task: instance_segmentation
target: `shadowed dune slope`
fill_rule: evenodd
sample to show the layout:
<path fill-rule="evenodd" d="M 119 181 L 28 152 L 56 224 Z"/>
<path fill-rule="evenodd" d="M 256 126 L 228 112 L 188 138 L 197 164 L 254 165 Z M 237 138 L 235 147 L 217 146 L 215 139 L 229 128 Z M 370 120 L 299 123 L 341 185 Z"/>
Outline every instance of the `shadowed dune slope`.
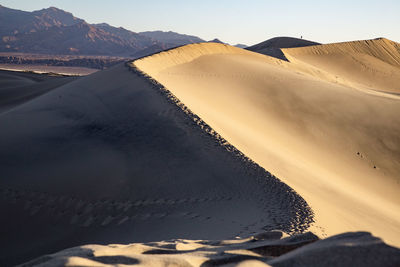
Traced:
<path fill-rule="evenodd" d="M 265 230 L 280 229 L 291 234 L 305 231 L 312 220 L 312 214 L 304 200 L 286 185 L 246 158 L 223 140 L 212 135 L 212 130 L 194 115 L 186 113 L 164 93 L 146 78 L 131 70 L 126 65 L 119 65 L 108 70 L 78 79 L 0 115 L 0 170 L 2 177 L 0 181 L 0 266 L 7 266 L 69 247 L 92 243 L 101 244 L 143 242 L 175 238 L 206 239 L 232 238 Z"/>
<path fill-rule="evenodd" d="M 287 60 L 287 59 L 282 51 L 282 48 L 304 47 L 306 46 L 319 45 L 319 43 L 302 39 L 295 38 L 291 37 L 277 37 L 270 39 L 255 45 L 245 48 L 247 50 L 278 58 L 283 60 Z"/>
<path fill-rule="evenodd" d="M 370 41 L 306 47 L 286 50 L 296 62 L 288 62 L 220 44 L 193 44 L 134 61 L 135 66 L 162 84 L 201 118 L 226 139 L 245 154 L 288 184 L 303 196 L 315 212 L 316 223 L 313 231 L 323 236 L 347 231 L 362 230 L 370 231 L 393 244 L 400 245 L 400 184 L 400 101 L 393 94 L 373 94 L 362 85 L 368 83 L 371 73 L 370 69 L 358 66 L 356 61 L 362 66 L 366 56 L 371 64 L 376 62 L 387 67 L 388 72 L 375 73 L 375 84 L 383 87 L 373 87 L 377 91 L 395 91 L 400 82 L 397 49 L 388 49 L 387 43 L 397 46 L 388 40 Z M 335 61 L 325 70 L 321 69 L 327 61 L 327 53 L 307 51 L 324 51 L 349 57 L 358 74 L 357 83 L 344 73 L 330 74 L 333 68 L 340 69 Z M 295 57 L 302 55 L 303 48 L 305 56 L 311 53 L 313 62 L 305 63 Z"/>
<path fill-rule="evenodd" d="M 257 52 L 265 48 L 284 48 L 303 47 L 315 45 L 319 45 L 320 43 L 303 39 L 301 39 L 290 37 L 275 37 L 255 45 L 251 46 L 245 49 L 252 51 Z"/>
<path fill-rule="evenodd" d="M 76 79 L 76 77 L 54 77 L 44 74 L 38 74 L 0 70 L 0 113 L 8 110 L 23 103 L 41 95 L 51 90 Z"/>

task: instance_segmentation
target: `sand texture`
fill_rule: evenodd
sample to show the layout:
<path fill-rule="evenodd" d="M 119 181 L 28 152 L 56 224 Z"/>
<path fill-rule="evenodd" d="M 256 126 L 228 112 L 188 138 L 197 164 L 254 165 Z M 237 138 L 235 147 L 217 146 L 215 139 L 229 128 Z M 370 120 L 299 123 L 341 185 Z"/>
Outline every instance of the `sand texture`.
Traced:
<path fill-rule="evenodd" d="M 60 86 L 76 79 L 75 77 L 67 77 L 43 75 L 39 74 L 23 72 L 17 72 L 0 70 L 0 113 L 4 112 L 50 91 Z"/>
<path fill-rule="evenodd" d="M 323 237 L 347 231 L 369 231 L 391 244 L 400 245 L 400 96 L 400 55 L 399 44 L 386 39 L 372 40 L 282 49 L 289 62 L 222 44 L 192 44 L 134 61 L 133 65 L 161 84 L 230 143 L 261 166 L 275 175 L 294 189 L 308 202 L 316 215 L 312 231 Z"/>
<path fill-rule="evenodd" d="M 380 39 L 329 44 L 320 46 L 312 46 L 300 48 L 293 48 L 283 49 L 283 53 L 291 62 L 310 65 L 330 74 L 334 76 L 337 80 L 354 88 L 358 88 L 374 90 L 392 93 L 399 95 L 400 91 L 399 76 L 400 78 L 400 44 L 384 38 L 378 38 Z"/>
<path fill-rule="evenodd" d="M 280 48 L 285 60 L 218 43 L 191 44 L 162 52 L 83 77 L 52 77 L 20 72 L 0 72 L 0 245 L 0 266 L 122 266 L 126 265 L 181 266 L 399 266 L 400 251 L 393 246 L 400 246 L 400 65 L 399 43 L 382 39 L 292 48 Z"/>
<path fill-rule="evenodd" d="M 191 266 L 195 267 L 218 266 L 259 267 L 266 266 L 302 266 L 306 267 L 315 266 L 341 266 L 345 267 L 362 266 L 398 266 L 400 262 L 400 253 L 398 249 L 385 244 L 378 238 L 372 236 L 368 233 L 360 232 L 346 233 L 321 240 L 315 235 L 310 232 L 292 237 L 283 237 L 282 232 L 276 231 L 264 233 L 241 239 L 229 240 L 187 240 L 183 239 L 146 243 L 138 243 L 126 245 L 111 245 L 107 246 L 95 245 L 89 245 L 71 248 L 51 255 L 46 255 L 21 265 L 21 267 L 70 266 L 99 266 L 103 267 L 120 266 Z"/>
<path fill-rule="evenodd" d="M 21 263 L 40 256 L 78 245 L 143 242 L 166 240 L 174 238 L 197 239 L 228 239 L 276 229 L 292 234 L 304 232 L 313 220 L 312 213 L 306 202 L 288 186 L 251 161 L 220 137 L 207 125 L 145 77 L 121 64 L 110 69 L 77 79 L 8 111 L 0 114 L 0 168 L 2 176 L 0 180 L 0 266 L 6 266 Z"/>

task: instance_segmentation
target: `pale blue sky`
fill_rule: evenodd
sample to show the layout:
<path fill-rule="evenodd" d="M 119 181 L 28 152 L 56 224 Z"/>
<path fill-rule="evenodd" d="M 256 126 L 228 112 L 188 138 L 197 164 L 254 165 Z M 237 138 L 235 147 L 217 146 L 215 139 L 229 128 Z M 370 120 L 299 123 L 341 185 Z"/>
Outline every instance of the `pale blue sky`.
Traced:
<path fill-rule="evenodd" d="M 243 43 L 250 45 L 278 36 L 288 36 L 299 37 L 324 43 L 384 37 L 400 42 L 400 0 L 356 0 L 316 1 L 306 0 L 300 1 L 288 0 L 284 1 L 252 0 L 243 1 L 235 0 L 124 0 L 0 0 L 0 4 L 12 8 L 30 11 L 54 6 L 68 11 L 90 23 L 106 22 L 114 26 L 120 26 L 136 32 L 151 30 L 171 30 L 176 32 L 196 35 L 206 40 L 217 38 L 232 44 Z"/>

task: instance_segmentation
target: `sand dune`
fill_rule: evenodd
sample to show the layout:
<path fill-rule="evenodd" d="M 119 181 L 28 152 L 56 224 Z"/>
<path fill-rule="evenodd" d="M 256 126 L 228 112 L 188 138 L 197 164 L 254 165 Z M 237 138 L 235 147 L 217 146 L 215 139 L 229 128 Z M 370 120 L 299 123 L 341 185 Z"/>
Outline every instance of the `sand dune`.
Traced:
<path fill-rule="evenodd" d="M 163 85 L 229 142 L 252 159 L 296 190 L 311 206 L 315 214 L 316 222 L 312 230 L 322 236 L 326 236 L 346 231 L 367 230 L 393 244 L 400 245 L 400 177 L 400 102 L 394 93 L 398 92 L 400 83 L 399 44 L 385 39 L 372 40 L 295 48 L 283 50 L 290 62 L 280 60 L 221 44 L 192 44 L 134 61 L 133 65 Z M 377 95 L 370 92 L 382 92 Z"/>
<path fill-rule="evenodd" d="M 298 48 L 294 48 L 282 49 L 285 55 L 292 63 L 307 64 L 334 75 L 336 79 L 341 79 L 342 83 L 346 82 L 351 86 L 400 94 L 400 85 L 399 81 L 400 73 L 400 44 L 384 38 L 378 38 L 380 39 L 321 45 Z"/>
<path fill-rule="evenodd" d="M 282 232 L 275 231 L 263 233 L 242 239 L 228 240 L 187 240 L 183 239 L 146 243 L 138 243 L 126 245 L 111 245 L 107 246 L 95 245 L 89 245 L 67 249 L 51 255 L 47 255 L 31 261 L 22 266 L 100 266 L 104 267 L 121 265 L 126 266 L 180 266 L 236 266 L 240 267 L 253 266 L 344 266 L 397 266 L 400 262 L 400 255 L 399 250 L 384 244 L 381 240 L 366 233 L 359 232 L 343 234 L 318 241 L 318 237 L 311 233 L 307 233 L 293 237 L 284 237 Z"/>
<path fill-rule="evenodd" d="M 319 43 L 307 40 L 290 37 L 276 37 L 271 39 L 270 39 L 255 45 L 246 48 L 246 50 L 252 51 L 284 60 L 288 60 L 284 54 L 281 48 L 287 48 L 302 47 L 314 45 L 318 45 Z"/>
<path fill-rule="evenodd" d="M 60 86 L 76 79 L 75 77 L 67 77 L 43 75 L 31 73 L 0 70 L 0 113 L 6 111 L 23 103 L 50 91 Z"/>
<path fill-rule="evenodd" d="M 312 213 L 307 204 L 297 193 L 248 159 L 218 136 L 195 115 L 190 113 L 144 77 L 122 64 L 115 67 L 73 81 L 12 109 L 0 114 L 0 167 L 2 178 L 0 182 L 0 266 L 6 266 L 23 262 L 39 256 L 77 245 L 146 242 L 176 238 L 199 239 L 231 239 L 237 236 L 247 236 L 251 233 L 276 229 L 292 234 L 305 231 L 312 221 Z"/>
<path fill-rule="evenodd" d="M 57 79 L 40 81 L 24 74 L 3 74 L 1 95 L 12 102 L 0 114 L 0 170 L 3 177 L 0 181 L 0 266 L 16 264 L 70 247 L 88 244 L 99 244 L 74 248 L 40 258 L 26 265 L 57 265 L 158 264 L 190 263 L 196 265 L 227 263 L 249 265 L 256 262 L 239 262 L 245 259 L 256 260 L 258 265 L 289 266 L 294 264 L 317 265 L 327 260 L 347 266 L 355 262 L 362 264 L 398 264 L 399 251 L 364 233 L 348 233 L 318 241 L 314 234 L 298 235 L 284 239 L 264 240 L 268 232 L 256 237 L 255 233 L 276 230 L 289 234 L 300 234 L 310 230 L 322 237 L 349 231 L 369 231 L 392 244 L 400 245 L 399 181 L 400 165 L 400 106 L 398 93 L 398 44 L 384 39 L 284 49 L 289 62 L 227 45 L 215 43 L 194 44 L 166 51 L 81 78 L 63 81 Z M 348 75 L 342 68 L 354 71 L 354 75 Z M 112 243 L 127 244 L 134 242 L 142 244 L 108 245 Z M 271 171 L 279 180 L 264 170 Z"/>
<path fill-rule="evenodd" d="M 260 53 L 264 52 L 261 50 L 268 48 L 286 48 L 303 47 L 315 45 L 319 45 L 320 43 L 303 39 L 296 38 L 292 37 L 275 37 L 270 39 L 269 39 L 258 44 L 249 47 L 246 49 L 252 51 Z"/>

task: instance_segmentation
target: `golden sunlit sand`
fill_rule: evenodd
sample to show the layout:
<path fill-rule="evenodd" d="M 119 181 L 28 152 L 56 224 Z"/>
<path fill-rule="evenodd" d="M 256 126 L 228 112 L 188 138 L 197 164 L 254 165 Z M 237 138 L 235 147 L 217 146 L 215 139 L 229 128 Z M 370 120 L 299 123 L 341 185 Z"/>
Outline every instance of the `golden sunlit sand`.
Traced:
<path fill-rule="evenodd" d="M 400 260 L 398 247 L 400 243 L 399 186 L 400 160 L 399 44 L 385 39 L 361 41 L 276 50 L 284 55 L 285 60 L 218 43 L 191 44 L 162 52 L 83 77 L 51 76 L 20 72 L 0 71 L 0 126 L 0 167 L 7 178 L 0 180 L 0 213 L 8 215 L 2 217 L 0 265 L 10 266 L 26 262 L 23 266 L 113 266 L 118 265 L 169 266 L 247 266 L 396 265 Z"/>
<path fill-rule="evenodd" d="M 399 181 L 400 159 L 400 102 L 398 95 L 400 88 L 400 45 L 387 39 L 378 39 L 296 48 L 282 49 L 289 62 L 226 45 L 210 43 L 188 45 L 134 61 L 133 65 L 164 86 L 229 142 L 260 165 L 274 174 L 304 197 L 315 213 L 315 223 L 311 230 L 322 236 L 328 236 L 342 232 L 360 230 L 369 231 L 392 244 L 400 245 Z"/>
<path fill-rule="evenodd" d="M 0 4 L 0 267 L 120 267 L 135 266 L 158 267 L 315 267 L 400 266 L 400 60 L 399 1 L 245 1 L 54 1 L 2 0 Z"/>

